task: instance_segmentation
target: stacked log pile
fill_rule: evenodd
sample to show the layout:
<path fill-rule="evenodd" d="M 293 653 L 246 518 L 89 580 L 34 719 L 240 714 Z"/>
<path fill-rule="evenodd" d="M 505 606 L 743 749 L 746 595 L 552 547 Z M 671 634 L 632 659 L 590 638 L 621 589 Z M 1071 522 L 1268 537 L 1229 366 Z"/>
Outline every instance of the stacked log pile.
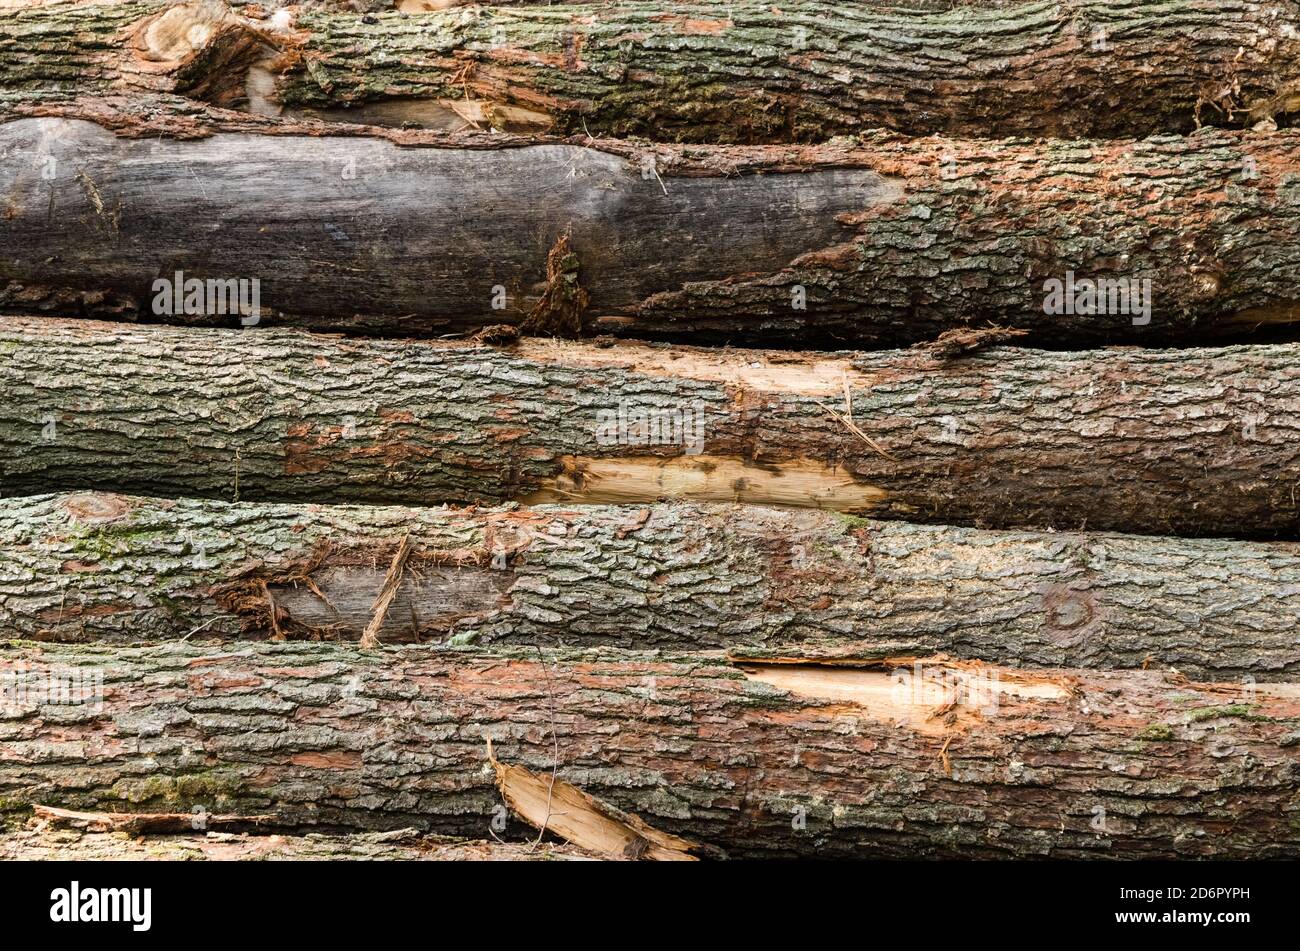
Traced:
<path fill-rule="evenodd" d="M 1300 857 L 1300 346 L 1291 327 L 1300 317 L 1300 6 L 1290 0 L 1086 0 L 1076 3 L 605 0 L 597 3 L 227 5 L 219 0 L 63 0 L 0 9 L 0 819 L 0 857 L 431 858 Z"/>

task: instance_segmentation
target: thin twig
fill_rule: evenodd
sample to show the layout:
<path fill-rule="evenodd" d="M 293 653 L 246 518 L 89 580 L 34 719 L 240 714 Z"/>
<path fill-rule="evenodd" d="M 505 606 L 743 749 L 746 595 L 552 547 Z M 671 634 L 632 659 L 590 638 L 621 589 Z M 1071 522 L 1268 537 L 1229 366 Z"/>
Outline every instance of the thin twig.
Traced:
<path fill-rule="evenodd" d="M 558 735 L 555 718 L 554 695 L 551 686 L 550 673 L 546 666 L 545 658 L 540 649 L 534 646 L 539 655 L 546 678 L 548 701 L 548 710 L 550 718 L 553 741 L 553 760 L 550 781 L 548 785 L 547 796 L 546 814 L 540 826 L 539 835 L 530 848 L 529 852 L 535 851 L 543 839 L 551 814 L 552 800 L 554 787 L 557 780 L 559 752 Z"/>
<path fill-rule="evenodd" d="M 268 609 L 270 622 L 273 633 L 270 640 L 277 641 L 285 641 L 286 637 L 278 622 L 278 608 L 268 585 L 265 581 L 260 581 L 259 585 Z"/>
<path fill-rule="evenodd" d="M 406 563 L 412 547 L 411 537 L 409 531 L 404 537 L 395 554 L 383 584 L 377 596 L 372 609 L 372 617 L 361 638 L 359 646 L 364 649 L 376 648 L 379 644 L 378 635 L 402 580 Z"/>
<path fill-rule="evenodd" d="M 883 457 L 892 461 L 897 461 L 896 457 L 889 453 L 878 443 L 862 431 L 852 419 L 821 402 L 817 400 L 812 401 L 822 408 L 831 416 Z"/>

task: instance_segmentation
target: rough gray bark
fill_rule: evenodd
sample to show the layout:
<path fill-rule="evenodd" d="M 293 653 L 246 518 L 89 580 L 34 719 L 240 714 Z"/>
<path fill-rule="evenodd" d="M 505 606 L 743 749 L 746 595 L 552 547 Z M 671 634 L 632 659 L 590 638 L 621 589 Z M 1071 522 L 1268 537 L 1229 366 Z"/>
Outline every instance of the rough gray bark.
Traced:
<path fill-rule="evenodd" d="M 471 343 L 346 340 L 279 330 L 201 330 L 8 317 L 0 324 L 0 494 L 83 489 L 250 500 L 383 503 L 549 501 L 646 503 L 673 498 L 773 503 L 946 524 L 1294 538 L 1300 527 L 1295 485 L 1300 476 L 1300 345 L 1152 351 L 1131 349 L 1068 353 L 998 348 L 941 361 L 922 351 L 825 354 L 531 341 L 500 349 Z"/>
<path fill-rule="evenodd" d="M 1162 857 L 1280 858 L 1300 856 L 1296 790 L 1300 777 L 1300 698 L 1294 685 L 1203 685 L 1151 672 L 1018 674 L 931 662 L 901 672 L 735 664 L 701 654 L 467 652 L 414 648 L 367 652 L 331 645 L 243 645 L 233 652 L 188 644 L 139 649 L 9 648 L 0 664 L 33 682 L 103 682 L 103 691 L 71 695 L 90 702 L 55 705 L 28 698 L 1 721 L 0 795 L 12 810 L 37 801 L 73 808 L 277 812 L 286 827 L 419 828 L 446 834 L 484 836 L 500 803 L 484 745 L 490 735 L 499 760 L 560 778 L 657 829 L 735 856 Z"/>
<path fill-rule="evenodd" d="M 878 657 L 939 652 L 1015 666 L 1170 668 L 1202 678 L 1282 679 L 1300 674 L 1300 650 L 1294 634 L 1300 613 L 1300 554 L 1294 546 L 1110 535 L 992 532 L 846 519 L 832 514 L 741 506 L 555 507 L 499 511 L 229 504 L 73 495 L 6 500 L 0 508 L 0 626 L 10 635 L 47 641 L 133 642 L 191 637 L 357 639 L 370 621 L 394 551 L 409 532 L 413 548 L 380 631 L 380 641 L 687 649 L 725 648 L 744 656 Z"/>
<path fill-rule="evenodd" d="M 1018 3 L 994 8 L 926 12 L 872 4 L 735 0 L 724 5 L 631 2 L 451 12 L 409 19 L 308 13 L 298 16 L 273 98 L 285 106 L 332 110 L 425 101 L 472 104 L 478 121 L 503 128 L 535 128 L 699 142 L 813 141 L 881 126 L 910 134 L 1108 136 L 1192 130 L 1201 121 L 1249 122 L 1293 110 L 1300 101 L 1300 37 L 1295 3 L 1116 2 L 1092 0 L 1069 4 Z"/>
<path fill-rule="evenodd" d="M 874 3 L 736 0 L 726 3 L 619 2 L 463 8 L 415 16 L 300 10 L 286 22 L 238 15 L 221 3 L 133 3 L 88 7 L 43 7 L 0 16 L 0 46 L 10 54 L 0 69 L 0 94 L 120 92 L 137 86 L 168 89 L 219 104 L 245 103 L 261 112 L 284 109 L 384 122 L 556 131 L 702 142 L 816 141 L 879 126 L 913 134 L 1104 136 L 1190 131 L 1202 122 L 1247 124 L 1294 110 L 1300 99 L 1300 43 L 1293 0 L 1144 0 L 964 5 L 947 11 Z"/>
<path fill-rule="evenodd" d="M 264 322 L 420 336 L 523 320 L 546 288 L 548 252 L 570 230 L 578 280 L 588 293 L 587 332 L 751 341 L 913 341 L 986 320 L 1024 328 L 1038 341 L 1130 340 L 1165 343 L 1296 319 L 1300 288 L 1300 205 L 1292 160 L 1298 133 L 1226 133 L 1107 143 L 899 139 L 881 135 L 820 147 L 644 147 L 604 141 L 593 146 L 352 128 L 348 138 L 287 135 L 327 128 L 165 108 L 157 101 L 136 111 L 103 101 L 26 109 L 86 116 L 147 140 L 126 140 L 84 121 L 18 119 L 0 125 L 0 147 L 22 160 L 0 165 L 0 183 L 9 204 L 1 218 L 0 305 L 181 321 L 236 324 L 237 316 L 216 314 L 156 315 L 154 281 L 181 271 L 189 278 L 259 280 Z M 1069 272 L 1079 279 L 1135 280 L 1149 317 L 1108 303 L 1105 313 L 1045 314 L 1048 281 L 1065 281 Z"/>

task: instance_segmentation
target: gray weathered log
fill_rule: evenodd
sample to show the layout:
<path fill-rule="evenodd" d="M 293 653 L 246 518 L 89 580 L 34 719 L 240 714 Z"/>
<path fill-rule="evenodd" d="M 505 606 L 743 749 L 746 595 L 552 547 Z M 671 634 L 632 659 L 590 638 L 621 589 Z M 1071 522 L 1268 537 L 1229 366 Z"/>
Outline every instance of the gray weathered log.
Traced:
<path fill-rule="evenodd" d="M 1203 134 L 1109 143 L 901 139 L 881 134 L 824 146 L 727 148 L 638 146 L 606 140 L 587 144 L 352 128 L 348 135 L 318 136 L 333 127 L 98 102 L 29 109 L 87 116 L 142 139 L 121 138 L 95 124 L 56 117 L 0 123 L 0 190 L 7 202 L 0 220 L 0 306 L 199 323 L 239 324 L 228 301 L 195 301 L 197 314 L 161 314 L 154 282 L 181 273 L 191 279 L 259 281 L 262 322 L 414 336 L 438 335 L 524 319 L 547 286 L 547 253 L 571 230 L 577 278 L 588 294 L 586 332 L 743 341 L 917 341 L 954 327 L 991 322 L 1028 329 L 1032 340 L 1174 342 L 1295 320 L 1300 313 L 1300 205 L 1292 162 L 1300 132 Z M 1121 279 L 1136 290 L 1126 305 L 1110 292 L 1102 311 L 1045 313 L 1052 284 Z"/>
<path fill-rule="evenodd" d="M 1300 858 L 1300 693 L 1295 684 L 1205 685 L 1155 672 L 1011 671 L 933 661 L 869 669 L 733 663 L 700 653 L 450 651 L 423 647 L 366 651 L 334 645 L 241 645 L 234 649 L 176 644 L 146 648 L 9 647 L 0 658 L 0 675 L 23 688 L 0 721 L 0 801 L 15 812 L 34 802 L 83 809 L 276 813 L 285 827 L 391 828 L 412 826 L 444 834 L 483 837 L 501 808 L 485 745 L 490 736 L 500 761 L 561 779 L 654 828 L 734 856 L 1244 858 Z"/>
<path fill-rule="evenodd" d="M 295 638 L 357 640 L 369 623 L 395 549 L 409 532 L 412 550 L 380 629 L 380 641 L 686 649 L 725 648 L 747 656 L 876 657 L 940 652 L 1014 666 L 1169 667 L 1201 678 L 1285 679 L 1300 675 L 1300 551 L 1291 545 L 1089 534 L 995 532 L 847 519 L 835 514 L 728 505 L 561 508 L 500 511 L 233 504 L 70 494 L 0 502 L 0 628 L 10 635 L 49 641 L 128 642 L 185 638 Z"/>

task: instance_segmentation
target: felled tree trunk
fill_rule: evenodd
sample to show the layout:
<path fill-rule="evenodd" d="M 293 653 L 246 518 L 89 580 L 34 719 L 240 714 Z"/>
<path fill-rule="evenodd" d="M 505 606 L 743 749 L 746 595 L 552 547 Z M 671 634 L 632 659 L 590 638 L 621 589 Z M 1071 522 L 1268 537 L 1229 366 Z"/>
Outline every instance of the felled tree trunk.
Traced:
<path fill-rule="evenodd" d="M 113 7 L 37 8 L 0 19 L 0 36 L 16 47 L 0 73 L 0 91 L 116 91 L 138 85 L 171 90 L 219 104 L 248 103 L 255 111 L 301 110 L 397 125 L 473 126 L 707 142 L 807 142 L 881 126 L 911 134 L 1109 136 L 1191 130 L 1203 122 L 1249 123 L 1294 110 L 1300 99 L 1300 39 L 1293 28 L 1300 10 L 1292 0 L 1229 3 L 1085 0 L 1067 7 L 1037 3 L 936 10 L 896 9 L 874 4 L 733 0 L 727 4 L 624 2 L 463 8 L 417 16 L 310 11 L 259 19 L 237 15 L 222 3 L 136 3 Z"/>
<path fill-rule="evenodd" d="M 1300 288 L 1300 205 L 1292 163 L 1300 133 L 1216 133 L 1119 143 L 997 142 L 869 136 L 857 144 L 755 148 L 637 146 L 608 141 L 587 145 L 353 128 L 347 137 L 300 136 L 322 127 L 192 111 L 100 101 L 26 106 L 25 111 L 92 117 L 139 140 L 65 117 L 0 123 L 0 148 L 16 158 L 0 167 L 7 205 L 1 216 L 0 305 L 202 323 L 286 320 L 303 326 L 420 336 L 528 321 L 540 331 L 580 324 L 584 332 L 746 342 L 913 341 L 985 321 L 1024 328 L 1039 341 L 1133 340 L 1164 343 L 1296 319 Z M 560 275 L 583 292 L 562 316 L 535 312 Z M 548 269 L 548 255 L 566 235 L 571 252 L 562 271 Z M 186 281 L 227 281 L 231 290 L 190 296 Z M 193 142 L 161 137 L 203 135 L 223 127 L 242 129 Z"/>
<path fill-rule="evenodd" d="M 1300 650 L 1293 635 L 1300 615 L 1300 556 L 1288 545 L 1089 534 L 1003 533 L 845 519 L 836 515 L 741 506 L 553 507 L 498 512 L 171 502 L 115 496 L 73 495 L 6 500 L 0 508 L 0 625 L 9 636 L 68 642 L 230 638 L 358 640 L 373 623 L 379 642 L 496 643 L 529 647 L 569 644 L 678 650 L 722 647 L 744 656 L 866 658 L 939 652 L 1017 666 L 1172 668 L 1200 678 L 1285 679 L 1300 673 Z M 405 540 L 407 552 L 396 571 L 392 565 Z"/>
<path fill-rule="evenodd" d="M 537 501 L 647 503 L 671 498 L 818 507 L 856 514 L 987 527 L 1084 528 L 1167 534 L 1293 537 L 1300 528 L 1300 455 L 1292 423 L 1300 413 L 1300 347 L 1293 345 L 1157 351 L 1121 350 L 1068 353 L 998 348 L 945 360 L 924 351 L 824 354 L 529 341 L 500 348 L 469 343 L 347 340 L 276 330 L 212 331 L 11 318 L 0 318 L 0 493 L 85 489 L 252 500 L 403 503 Z"/>
<path fill-rule="evenodd" d="M 422 835 L 412 832 L 275 835 L 218 834 L 152 835 L 144 839 L 118 833 L 74 833 L 44 827 L 0 833 L 0 859 L 8 861 L 272 861 L 492 861 L 571 860 L 587 858 L 579 849 L 548 842 L 532 848 L 529 843 L 506 843 L 489 839 L 470 841 Z"/>
<path fill-rule="evenodd" d="M 71 683 L 68 704 L 54 705 L 28 694 L 1 719 L 0 796 L 13 810 L 33 801 L 76 808 L 277 813 L 284 826 L 399 827 L 481 837 L 504 810 L 486 755 L 490 737 L 499 762 L 562 780 L 660 833 L 733 856 L 1191 857 L 1260 858 L 1300 856 L 1296 801 L 1300 699 L 1295 685 L 1202 685 L 1154 673 L 1016 672 L 933 661 L 865 669 L 735 663 L 701 654 L 466 652 L 412 648 L 370 652 L 327 645 L 245 645 L 231 652 L 189 644 L 147 648 L 7 650 L 0 667 L 26 685 Z"/>

